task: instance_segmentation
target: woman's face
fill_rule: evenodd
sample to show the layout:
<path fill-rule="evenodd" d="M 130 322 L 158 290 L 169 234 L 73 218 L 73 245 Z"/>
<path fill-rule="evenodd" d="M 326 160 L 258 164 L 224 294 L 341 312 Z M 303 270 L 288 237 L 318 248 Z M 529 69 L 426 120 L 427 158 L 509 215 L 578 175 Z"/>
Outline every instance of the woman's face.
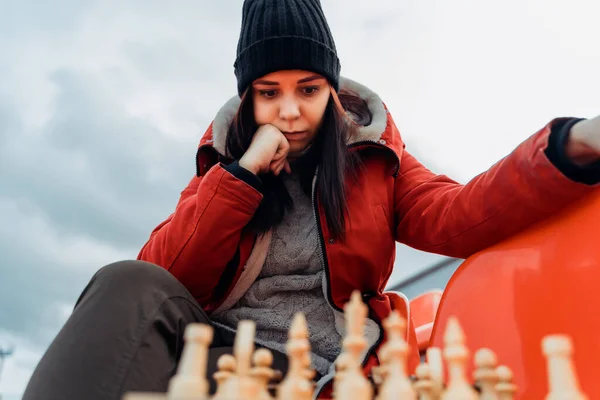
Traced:
<path fill-rule="evenodd" d="M 289 157 L 293 158 L 299 155 L 310 145 L 320 129 L 331 92 L 329 82 L 322 76 L 308 71 L 288 70 L 268 74 L 254 81 L 252 85 L 252 94 L 255 121 L 259 125 L 271 124 L 282 132 L 290 144 Z"/>

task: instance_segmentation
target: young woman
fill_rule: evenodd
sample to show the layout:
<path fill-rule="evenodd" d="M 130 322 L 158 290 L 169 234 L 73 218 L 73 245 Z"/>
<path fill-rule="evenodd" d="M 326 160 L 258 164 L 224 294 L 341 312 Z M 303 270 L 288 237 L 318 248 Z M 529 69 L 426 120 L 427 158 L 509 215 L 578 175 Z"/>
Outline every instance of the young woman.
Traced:
<path fill-rule="evenodd" d="M 303 311 L 309 324 L 313 366 L 317 370 L 318 392 L 325 395 L 331 388 L 332 364 L 339 353 L 343 329 L 343 306 L 355 289 L 361 292 L 370 312 L 365 330 L 369 345 L 364 357 L 365 374 L 378 362 L 377 353 L 384 338 L 381 321 L 395 308 L 410 320 L 405 300 L 398 294 L 383 292 L 393 267 L 396 240 L 423 251 L 464 258 L 515 233 L 592 191 L 600 180 L 600 119 L 556 118 L 526 140 L 504 159 L 465 185 L 429 171 L 408 152 L 382 100 L 365 86 L 341 77 L 335 45 L 318 0 L 248 0 L 245 4 L 235 67 L 239 93 L 221 109 L 199 144 L 195 175 L 183 191 L 174 212 L 154 230 L 136 260 L 116 263 L 99 270 L 82 294 L 73 313 L 40 362 L 24 395 L 24 400 L 119 399 L 125 391 L 166 391 L 168 381 L 175 371 L 182 350 L 184 329 L 189 322 L 204 322 L 216 328 L 209 360 L 209 373 L 214 372 L 217 356 L 231 350 L 237 322 L 249 318 L 257 323 L 257 345 L 273 350 L 276 368 L 286 372 L 285 343 L 293 314 Z M 419 358 L 414 350 L 409 364 L 412 372 Z"/>

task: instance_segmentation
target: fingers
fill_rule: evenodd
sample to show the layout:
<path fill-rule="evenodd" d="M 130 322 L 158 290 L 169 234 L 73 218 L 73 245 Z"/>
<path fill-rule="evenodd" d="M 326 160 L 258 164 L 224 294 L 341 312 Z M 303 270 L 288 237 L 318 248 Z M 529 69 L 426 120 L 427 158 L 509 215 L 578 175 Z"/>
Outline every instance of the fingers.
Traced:
<path fill-rule="evenodd" d="M 277 161 L 273 161 L 270 165 L 270 169 L 274 175 L 278 176 L 284 168 L 288 173 L 291 173 L 291 169 L 287 160 L 288 159 L 284 159 Z"/>
<path fill-rule="evenodd" d="M 290 164 L 286 157 L 280 160 L 273 160 L 270 165 L 269 168 L 275 175 L 279 175 L 280 174 L 282 170 L 284 170 L 289 174 L 293 173 L 292 172 Z"/>
<path fill-rule="evenodd" d="M 262 166 L 270 158 L 265 172 L 271 172 L 275 175 L 279 175 L 284 168 L 289 173 L 291 173 L 291 169 L 287 158 L 290 148 L 290 144 L 283 134 L 276 127 L 267 124 L 260 127 L 259 128 L 254 137 L 250 148 L 254 145 L 260 150 L 255 150 L 260 154 L 256 157 L 262 159 L 261 162 Z"/>
<path fill-rule="evenodd" d="M 276 155 L 271 161 L 269 167 L 270 170 L 277 176 L 282 169 L 286 161 L 286 159 L 285 155 Z"/>
<path fill-rule="evenodd" d="M 277 160 L 284 159 L 286 158 L 289 151 L 289 144 L 286 139 L 285 142 L 280 144 L 274 156 L 273 155 L 273 160 Z"/>
<path fill-rule="evenodd" d="M 288 152 L 290 147 L 289 143 L 282 134 L 281 139 L 278 148 L 271 162 L 270 169 L 277 177 L 284 168 L 288 173 L 291 173 L 291 168 L 287 159 Z"/>

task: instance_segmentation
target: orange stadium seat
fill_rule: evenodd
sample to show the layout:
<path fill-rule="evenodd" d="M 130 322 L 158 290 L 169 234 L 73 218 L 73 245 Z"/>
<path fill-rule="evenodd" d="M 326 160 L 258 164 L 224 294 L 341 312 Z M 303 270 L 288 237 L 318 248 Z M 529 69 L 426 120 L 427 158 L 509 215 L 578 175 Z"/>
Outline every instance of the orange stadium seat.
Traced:
<path fill-rule="evenodd" d="M 444 328 L 449 317 L 456 316 L 462 326 L 471 356 L 480 348 L 488 347 L 496 353 L 499 363 L 509 366 L 514 374 L 514 381 L 519 389 L 515 399 L 527 400 L 544 398 L 548 392 L 547 364 L 541 346 L 542 337 L 551 334 L 566 334 L 572 339 L 574 351 L 573 358 L 578 380 L 589 399 L 600 399 L 600 381 L 598 377 L 600 354 L 600 252 L 600 190 L 591 196 L 547 220 L 505 241 L 483 251 L 464 261 L 447 284 L 441 299 L 431 336 L 431 346 L 443 347 Z M 472 375 L 472 361 L 467 374 Z"/>

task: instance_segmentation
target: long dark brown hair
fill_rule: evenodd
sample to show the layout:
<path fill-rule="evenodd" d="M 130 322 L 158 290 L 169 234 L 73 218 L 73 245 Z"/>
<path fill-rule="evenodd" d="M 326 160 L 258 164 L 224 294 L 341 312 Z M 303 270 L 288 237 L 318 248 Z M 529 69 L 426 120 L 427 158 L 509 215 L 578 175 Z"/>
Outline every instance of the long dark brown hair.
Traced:
<path fill-rule="evenodd" d="M 299 173 L 300 181 L 303 191 L 309 196 L 312 191 L 312 182 L 315 171 L 318 170 L 316 191 L 319 195 L 318 199 L 324 208 L 328 230 L 333 238 L 341 240 L 345 239 L 345 225 L 347 214 L 347 195 L 345 185 L 345 177 L 349 174 L 355 178 L 360 168 L 359 154 L 350 151 L 347 145 L 349 138 L 356 133 L 359 126 L 365 126 L 371 123 L 372 116 L 365 101 L 351 91 L 343 90 L 337 93 L 332 90 L 332 94 L 327 105 L 321 127 L 313 143 L 307 152 L 295 162 L 292 168 Z M 282 220 L 285 213 L 293 208 L 293 202 L 280 176 L 269 173 L 260 175 L 262 182 L 261 190 L 263 199 L 248 226 L 254 232 L 258 234 L 264 233 L 278 225 Z M 253 136 L 258 127 L 255 123 L 251 87 L 242 95 L 241 103 L 228 132 L 226 145 L 229 155 L 238 161 L 249 147 Z"/>

